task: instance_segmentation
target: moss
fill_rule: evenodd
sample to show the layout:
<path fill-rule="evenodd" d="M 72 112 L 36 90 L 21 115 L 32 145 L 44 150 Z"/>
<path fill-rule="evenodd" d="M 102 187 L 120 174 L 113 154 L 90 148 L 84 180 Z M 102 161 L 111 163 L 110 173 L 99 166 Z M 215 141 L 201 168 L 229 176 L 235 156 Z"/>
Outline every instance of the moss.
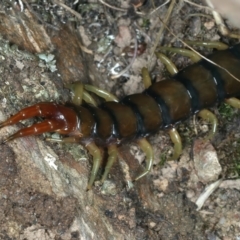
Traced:
<path fill-rule="evenodd" d="M 228 121 L 231 121 L 232 117 L 233 119 L 234 112 L 234 108 L 227 104 L 223 103 L 222 103 L 219 108 L 219 112 L 222 117 Z"/>

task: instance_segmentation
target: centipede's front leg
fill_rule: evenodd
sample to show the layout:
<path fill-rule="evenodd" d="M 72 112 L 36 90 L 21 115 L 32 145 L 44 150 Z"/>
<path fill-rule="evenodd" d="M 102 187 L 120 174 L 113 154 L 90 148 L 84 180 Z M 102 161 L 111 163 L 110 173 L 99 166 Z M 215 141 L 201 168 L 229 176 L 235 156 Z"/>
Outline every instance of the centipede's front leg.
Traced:
<path fill-rule="evenodd" d="M 92 85 L 87 84 L 83 84 L 80 82 L 74 82 L 76 83 L 68 84 L 66 87 L 70 89 L 72 93 L 73 97 L 72 98 L 72 103 L 76 105 L 77 106 L 81 105 L 84 100 L 87 104 L 89 104 L 93 106 L 97 106 L 97 104 L 93 97 L 89 94 L 89 92 L 93 93 L 102 98 L 106 100 L 104 101 L 112 101 L 117 102 L 119 101 L 117 97 L 105 90 L 99 88 Z"/>
<path fill-rule="evenodd" d="M 103 158 L 102 151 L 93 141 L 86 144 L 85 147 L 88 151 L 92 157 L 93 161 L 93 164 L 91 172 L 89 181 L 87 187 L 87 191 L 91 189 L 93 184 L 95 180 Z M 63 143 L 79 143 L 79 138 L 73 137 L 65 137 L 61 139 L 58 139 L 48 138 L 45 140 L 49 141 Z"/>
<path fill-rule="evenodd" d="M 82 84 L 81 82 L 76 82 L 67 86 L 71 91 L 73 95 L 73 97 L 72 102 L 76 105 L 78 106 L 82 104 L 82 101 L 85 101 L 89 105 L 97 107 L 97 104 L 94 99 L 89 93 L 93 93 L 100 97 L 101 98 L 105 99 L 105 101 L 109 101 L 118 102 L 118 98 L 109 92 L 94 86 L 86 84 Z M 93 141 L 85 145 L 85 146 L 88 151 L 92 157 L 93 159 L 93 166 L 91 172 L 90 179 L 88 183 L 87 190 L 90 190 L 96 178 L 99 169 L 102 162 L 102 152 L 100 148 Z M 111 144 L 107 147 L 108 149 L 108 157 L 106 166 L 103 174 L 101 180 L 102 184 L 106 179 L 108 174 L 111 168 L 116 161 L 118 154 L 117 144 Z M 62 142 L 75 142 L 74 138 L 69 137 L 62 140 Z"/>

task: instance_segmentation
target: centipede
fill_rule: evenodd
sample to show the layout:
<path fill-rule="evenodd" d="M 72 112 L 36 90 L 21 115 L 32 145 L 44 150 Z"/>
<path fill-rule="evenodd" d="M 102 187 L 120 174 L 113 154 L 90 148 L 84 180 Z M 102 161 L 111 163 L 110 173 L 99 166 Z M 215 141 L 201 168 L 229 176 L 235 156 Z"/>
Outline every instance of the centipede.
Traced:
<path fill-rule="evenodd" d="M 167 130 L 174 145 L 174 151 L 172 159 L 178 159 L 182 152 L 182 145 L 181 138 L 175 127 L 179 122 L 183 121 L 196 114 L 203 119 L 210 121 L 212 128 L 207 138 L 212 138 L 216 131 L 217 127 L 217 118 L 212 112 L 207 109 L 224 101 L 234 107 L 240 108 L 240 100 L 236 97 L 240 97 L 240 82 L 236 79 L 240 79 L 240 44 L 238 44 L 223 50 L 216 51 L 209 55 L 207 58 L 218 65 L 213 65 L 209 61 L 202 59 L 183 69 L 177 72 L 173 72 L 173 76 L 161 81 L 152 84 L 141 93 L 129 95 L 120 100 L 109 93 L 92 86 L 79 83 L 73 83 L 71 89 L 74 94 L 73 102 L 63 105 L 52 102 L 41 102 L 23 109 L 0 124 L 0 128 L 15 124 L 23 120 L 35 117 L 40 117 L 44 119 L 43 121 L 22 129 L 5 139 L 2 144 L 20 137 L 32 135 L 37 135 L 48 132 L 56 132 L 65 137 L 57 141 L 65 143 L 76 143 L 84 146 L 93 158 L 93 164 L 88 184 L 87 189 L 91 189 L 99 170 L 102 158 L 102 154 L 100 150 L 103 147 L 108 149 L 108 160 L 100 182 L 104 182 L 107 178 L 111 168 L 118 156 L 118 148 L 120 144 L 128 142 L 135 141 L 146 155 L 146 166 L 144 171 L 134 179 L 137 180 L 148 174 L 152 167 L 153 163 L 153 150 L 151 145 L 147 139 L 148 136 L 157 132 L 162 129 Z M 88 99 L 88 92 L 92 92 L 107 100 L 98 105 Z M 231 74 L 229 74 L 223 69 L 227 69 Z M 86 102 L 79 101 L 81 97 Z"/>

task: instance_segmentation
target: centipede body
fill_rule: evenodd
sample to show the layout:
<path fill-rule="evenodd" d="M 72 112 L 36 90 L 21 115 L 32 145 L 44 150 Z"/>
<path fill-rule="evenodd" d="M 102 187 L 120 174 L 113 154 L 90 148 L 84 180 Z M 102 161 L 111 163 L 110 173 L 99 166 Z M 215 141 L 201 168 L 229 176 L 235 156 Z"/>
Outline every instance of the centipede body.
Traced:
<path fill-rule="evenodd" d="M 171 79 L 165 80 L 155 83 L 142 93 L 130 95 L 126 97 L 119 102 L 105 102 L 97 108 L 91 107 L 81 107 L 89 117 L 84 124 L 88 127 L 89 131 L 84 134 L 88 138 L 93 138 L 107 145 L 116 141 L 132 140 L 139 138 L 144 137 L 175 124 L 185 119 L 198 112 L 202 109 L 211 107 L 218 103 L 222 102 L 226 98 L 236 97 L 240 96 L 240 82 L 235 79 L 222 69 L 210 63 L 203 59 L 199 62 L 189 66 L 182 70 Z M 229 70 L 235 77 L 240 78 L 240 62 L 240 44 L 223 51 L 217 51 L 209 56 L 208 58 L 219 65 Z"/>
<path fill-rule="evenodd" d="M 86 104 L 80 106 L 70 105 L 65 106 L 53 103 L 40 103 L 24 109 L 0 124 L 1 127 L 17 123 L 18 121 L 32 117 L 39 116 L 46 118 L 45 122 L 39 123 L 19 131 L 5 140 L 4 142 L 20 137 L 28 135 L 34 135 L 46 132 L 57 132 L 69 136 L 65 142 L 76 142 L 85 146 L 93 156 L 95 160 L 89 185 L 90 187 L 95 179 L 99 166 L 99 162 L 101 158 L 98 147 L 109 147 L 111 154 L 109 158 L 110 163 L 104 175 L 103 180 L 105 179 L 107 174 L 116 158 L 116 146 L 123 142 L 127 142 L 137 140 L 147 154 L 149 159 L 152 159 L 152 152 L 149 144 L 140 140 L 162 129 L 171 128 L 177 123 L 186 119 L 202 110 L 210 107 L 227 99 L 240 96 L 240 82 L 236 80 L 233 76 L 240 79 L 240 43 L 226 50 L 221 51 L 217 51 L 208 56 L 209 59 L 222 67 L 220 68 L 203 59 L 198 62 L 183 69 L 170 79 L 164 80 L 153 84 L 143 92 L 127 96 L 118 102 L 111 101 L 105 102 L 98 106 L 93 106 Z M 150 170 L 153 160 L 149 160 L 146 171 L 136 179 L 146 175 Z M 224 68 L 231 72 L 232 76 L 227 73 Z"/>

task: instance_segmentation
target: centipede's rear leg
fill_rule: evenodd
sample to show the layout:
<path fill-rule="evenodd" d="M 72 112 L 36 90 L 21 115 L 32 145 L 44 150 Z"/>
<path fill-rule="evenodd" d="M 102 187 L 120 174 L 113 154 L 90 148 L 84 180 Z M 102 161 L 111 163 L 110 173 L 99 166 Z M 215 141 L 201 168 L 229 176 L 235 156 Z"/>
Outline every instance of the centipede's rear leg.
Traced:
<path fill-rule="evenodd" d="M 206 109 L 203 109 L 199 111 L 197 115 L 207 121 L 212 125 L 212 127 L 209 133 L 205 138 L 207 140 L 211 140 L 215 134 L 217 129 L 218 122 L 216 117 L 213 113 Z M 190 51 L 192 50 L 177 48 L 166 47 L 162 47 L 159 49 L 171 52 L 178 53 L 184 56 L 188 57 L 193 61 L 191 62 L 197 63 L 201 58 L 197 53 Z M 186 42 L 192 45 L 205 46 L 209 48 L 215 48 L 219 50 L 224 50 L 228 48 L 229 47 L 225 44 L 220 42 Z M 170 68 L 170 72 L 173 76 L 176 72 L 174 66 L 174 65 L 169 58 L 167 62 L 165 59 L 164 60 L 165 56 L 164 54 L 159 54 L 158 52 L 157 56 L 161 59 L 168 69 Z M 174 71 L 172 70 L 174 67 Z"/>
<path fill-rule="evenodd" d="M 182 143 L 181 138 L 177 130 L 173 127 L 168 132 L 172 142 L 174 145 L 174 149 L 172 157 L 170 157 L 171 160 L 175 160 L 179 158 L 182 152 Z M 156 55 L 166 67 L 169 72 L 172 76 L 178 73 L 178 70 L 174 63 L 164 54 L 160 53 L 156 53 Z M 188 52 L 186 53 L 189 57 L 190 55 L 192 59 L 196 61 L 199 60 L 198 56 L 197 56 L 193 54 L 192 55 Z M 173 48 L 169 49 L 167 50 L 176 50 Z M 143 70 L 144 72 L 148 70 Z"/>

